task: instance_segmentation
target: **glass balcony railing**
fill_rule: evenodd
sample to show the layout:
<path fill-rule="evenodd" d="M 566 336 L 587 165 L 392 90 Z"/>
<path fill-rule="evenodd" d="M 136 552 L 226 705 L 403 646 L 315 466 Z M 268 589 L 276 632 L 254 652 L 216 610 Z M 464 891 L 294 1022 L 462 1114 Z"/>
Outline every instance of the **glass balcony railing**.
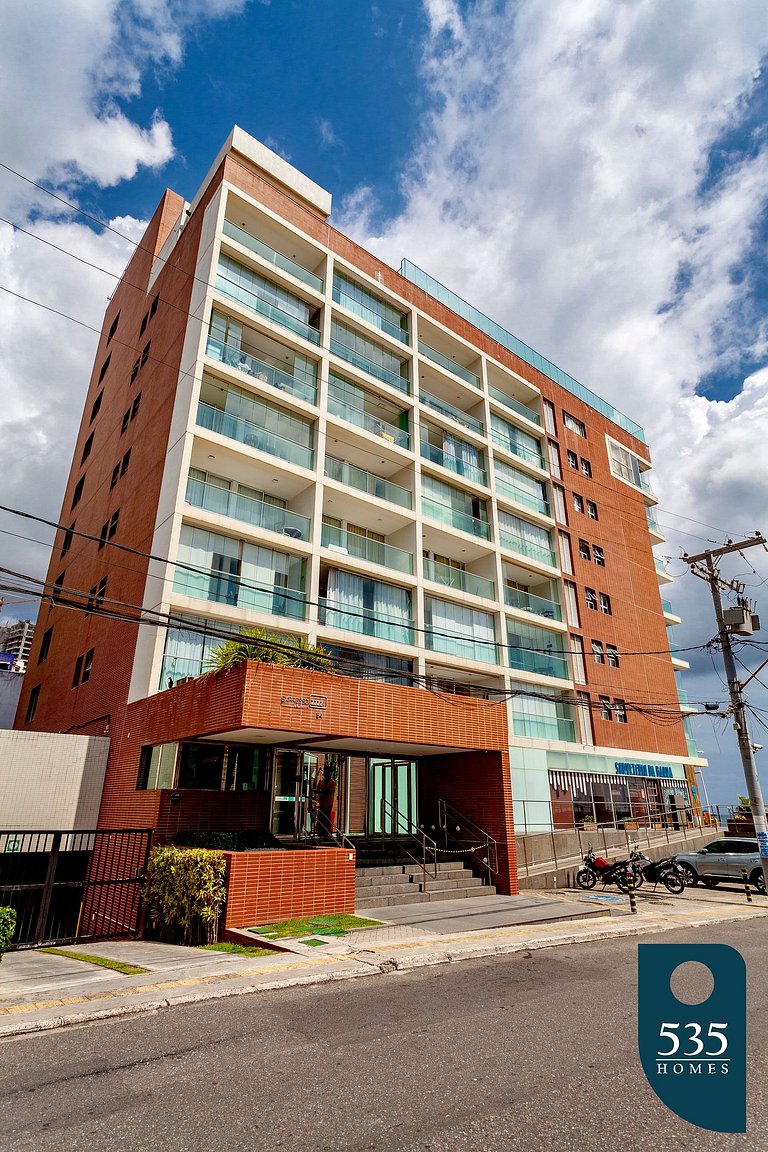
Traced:
<path fill-rule="evenodd" d="M 537 425 L 541 426 L 541 417 L 532 409 L 513 398 L 490 384 L 488 390 L 490 396 L 505 407 Z"/>
<path fill-rule="evenodd" d="M 487 486 L 487 473 L 483 467 L 466 461 L 427 442 L 421 441 L 421 456 L 433 462 L 474 483 Z"/>
<path fill-rule="evenodd" d="M 323 280 L 315 274 L 310 272 L 294 261 L 278 252 L 239 227 L 225 219 L 222 230 L 225 235 L 235 240 L 277 268 L 290 274 L 319 292 L 323 292 Z"/>
<path fill-rule="evenodd" d="M 410 510 L 413 503 L 412 493 L 407 489 L 386 480 L 361 468 L 327 455 L 325 461 L 325 473 L 327 477 L 374 497 Z"/>
<path fill-rule="evenodd" d="M 544 459 L 540 451 L 535 451 L 523 445 L 518 443 L 513 439 L 493 429 L 492 432 L 492 440 L 495 445 L 542 469 L 544 468 Z"/>
<path fill-rule="evenodd" d="M 488 523 L 473 516 L 452 508 L 426 496 L 422 498 L 422 514 L 440 523 L 477 537 L 488 540 L 490 539 L 490 527 Z"/>
<path fill-rule="evenodd" d="M 292 374 L 280 370 L 209 335 L 206 350 L 208 356 L 279 390 L 288 392 L 312 404 L 317 402 L 317 388 L 312 375 L 297 368 Z"/>
<path fill-rule="evenodd" d="M 403 327 L 388 320 L 372 308 L 367 306 L 343 291 L 338 285 L 334 285 L 333 296 L 334 301 L 388 335 L 406 344 L 410 341 L 407 327 Z"/>
<path fill-rule="evenodd" d="M 420 393 L 420 400 L 424 405 L 441 414 L 453 420 L 462 426 L 478 433 L 483 434 L 483 426 L 481 421 L 476 419 L 459 409 L 422 389 Z"/>
<path fill-rule="evenodd" d="M 671 603 L 668 599 L 661 598 L 661 602 L 664 613 L 672 615 L 677 615 Z"/>
<path fill-rule="evenodd" d="M 567 658 L 563 654 L 555 652 L 532 651 L 514 646 L 508 645 L 507 647 L 509 666 L 514 669 L 545 676 L 550 676 L 562 679 L 570 678 Z"/>
<path fill-rule="evenodd" d="M 464 660 L 466 659 L 493 664 L 499 664 L 499 645 L 491 640 L 483 640 L 474 638 L 470 635 L 460 635 L 435 631 L 431 629 L 425 629 L 425 642 L 427 649 Z"/>
<path fill-rule="evenodd" d="M 559 604 L 550 600 L 516 588 L 504 585 L 504 601 L 507 606 L 553 620 L 562 621 L 562 610 Z"/>
<path fill-rule="evenodd" d="M 290 313 L 260 296 L 253 290 L 229 280 L 220 269 L 215 284 L 216 289 L 224 295 L 276 324 L 316 345 L 320 343 L 320 331 L 300 317 Z"/>
<path fill-rule="evenodd" d="M 224 515 L 255 527 L 279 533 L 295 539 L 309 539 L 311 522 L 308 518 L 263 501 L 189 477 L 186 489 L 186 502 L 193 506 Z"/>
<path fill-rule="evenodd" d="M 669 579 L 671 579 L 667 571 L 665 562 L 658 558 L 654 557 L 654 566 L 656 571 L 660 574 Z"/>
<path fill-rule="evenodd" d="M 365 635 L 398 643 L 413 644 L 413 622 L 381 612 L 373 611 L 330 598 L 322 598 L 320 604 L 320 623 L 328 627 Z"/>
<path fill-rule="evenodd" d="M 375 378 L 406 394 L 410 393 L 410 384 L 408 379 L 393 371 L 384 365 L 372 360 L 356 350 L 332 337 L 330 341 L 330 349 L 333 354 L 351 364 Z"/>
<path fill-rule="evenodd" d="M 202 427 L 281 459 L 311 470 L 314 465 L 314 450 L 298 444 L 247 420 L 229 414 L 204 402 L 199 402 L 196 423 Z"/>
<path fill-rule="evenodd" d="M 550 504 L 543 498 L 536 496 L 528 490 L 518 487 L 497 474 L 495 482 L 495 489 L 498 494 L 505 496 L 517 503 L 546 516 L 551 516 Z"/>
<path fill-rule="evenodd" d="M 284 587 L 268 588 L 240 578 L 236 575 L 214 570 L 207 573 L 177 569 L 174 581 L 174 589 L 181 594 L 211 602 L 267 613 L 271 615 L 303 620 L 306 613 L 306 595 L 303 590 Z"/>
<path fill-rule="evenodd" d="M 500 527 L 499 536 L 501 546 L 538 562 L 552 566 L 556 566 L 556 554 L 551 548 L 529 541 L 510 531 Z"/>
<path fill-rule="evenodd" d="M 163 690 L 170 686 L 187 677 L 199 677 L 204 670 L 204 661 L 199 658 L 185 658 L 173 656 L 167 656 L 163 658 L 159 687 Z"/>
<path fill-rule="evenodd" d="M 474 574 L 428 558 L 424 558 L 424 578 L 431 581 L 447 587 L 451 587 L 466 593 L 487 599 L 495 599 L 495 585 L 493 581 L 474 575 Z"/>
<path fill-rule="evenodd" d="M 409 574 L 413 574 L 413 555 L 405 550 L 389 545 L 383 542 L 370 539 L 357 533 L 347 531 L 323 522 L 321 542 L 322 546 L 378 565 L 385 566 L 391 570 Z"/>
<path fill-rule="evenodd" d="M 513 719 L 513 727 L 515 735 L 535 739 L 575 742 L 576 738 L 574 721 L 570 719 L 554 717 L 533 717 L 514 714 Z"/>
<path fill-rule="evenodd" d="M 455 375 L 475 388 L 481 389 L 481 378 L 447 356 L 432 348 L 423 342 L 419 341 L 419 352 L 429 360 Z"/>
<path fill-rule="evenodd" d="M 337 416 L 386 440 L 407 449 L 410 445 L 410 437 L 409 433 L 388 422 L 373 416 L 363 410 L 340 399 L 329 389 L 328 410 L 330 414 Z"/>
<path fill-rule="evenodd" d="M 686 706 L 689 702 L 689 695 L 687 691 L 683 689 L 678 689 L 678 697 L 680 704 L 685 704 Z"/>

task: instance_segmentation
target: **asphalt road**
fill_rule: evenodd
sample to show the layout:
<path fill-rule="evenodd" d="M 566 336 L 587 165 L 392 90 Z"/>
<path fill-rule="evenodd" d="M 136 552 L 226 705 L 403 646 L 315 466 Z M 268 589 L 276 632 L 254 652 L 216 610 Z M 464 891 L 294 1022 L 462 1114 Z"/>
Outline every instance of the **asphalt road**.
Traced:
<path fill-rule="evenodd" d="M 641 1073 L 636 1044 L 636 937 L 591 943 L 329 985 L 278 991 L 171 1009 L 159 1014 L 17 1038 L 0 1043 L 0 1146 L 19 1152 L 97 1152 L 247 1150 L 374 1150 L 378 1152 L 564 1152 L 716 1150 L 735 1149 L 764 1152 L 768 1149 L 768 982 L 766 921 L 641 937 L 644 942 L 719 942 L 737 944 L 747 961 L 749 988 L 749 1115 L 747 1136 L 708 1133 L 679 1120 L 658 1101 Z"/>

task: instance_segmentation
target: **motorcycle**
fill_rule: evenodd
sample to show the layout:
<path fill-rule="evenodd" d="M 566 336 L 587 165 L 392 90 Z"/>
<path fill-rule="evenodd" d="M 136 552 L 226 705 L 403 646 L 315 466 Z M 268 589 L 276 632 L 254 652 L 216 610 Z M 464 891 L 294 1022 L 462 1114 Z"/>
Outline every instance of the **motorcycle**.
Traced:
<path fill-rule="evenodd" d="M 685 887 L 684 871 L 673 856 L 659 861 L 653 861 L 638 851 L 633 851 L 630 857 L 634 866 L 638 868 L 644 879 L 655 885 L 662 883 L 671 894 L 681 894 Z"/>
<path fill-rule="evenodd" d="M 575 877 L 576 883 L 580 888 L 588 890 L 594 888 L 598 880 L 602 881 L 604 887 L 609 884 L 616 884 L 620 891 L 625 892 L 629 891 L 629 882 L 635 872 L 635 883 L 637 887 L 637 877 L 642 875 L 633 865 L 630 860 L 624 859 L 611 863 L 604 858 L 596 855 L 590 844 L 587 852 L 583 858 L 583 865 L 577 872 Z"/>

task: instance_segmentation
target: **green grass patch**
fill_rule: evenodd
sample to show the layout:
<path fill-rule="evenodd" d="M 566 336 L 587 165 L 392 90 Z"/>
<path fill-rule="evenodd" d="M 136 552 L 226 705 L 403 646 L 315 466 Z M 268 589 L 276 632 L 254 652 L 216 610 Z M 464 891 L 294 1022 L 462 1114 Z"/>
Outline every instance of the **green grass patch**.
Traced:
<path fill-rule="evenodd" d="M 327 945 L 328 941 L 326 940 L 314 938 L 310 938 L 299 941 L 301 943 L 310 947 L 315 947 Z"/>
<path fill-rule="evenodd" d="M 135 975 L 148 973 L 149 969 L 108 958 L 52 947 L 37 949 L 41 952 L 56 955 L 113 970 L 125 975 Z"/>
<path fill-rule="evenodd" d="M 325 916 L 309 917 L 285 921 L 253 927 L 249 931 L 274 939 L 294 938 L 308 935 L 319 936 L 332 936 L 343 937 L 349 930 L 371 926 L 378 926 L 381 922 L 349 914 L 336 914 Z"/>
<path fill-rule="evenodd" d="M 223 942 L 214 944 L 202 946 L 201 950 L 210 950 L 227 953 L 248 956 L 274 956 L 277 954 L 275 950 L 256 946 L 252 947 L 226 942 Z"/>

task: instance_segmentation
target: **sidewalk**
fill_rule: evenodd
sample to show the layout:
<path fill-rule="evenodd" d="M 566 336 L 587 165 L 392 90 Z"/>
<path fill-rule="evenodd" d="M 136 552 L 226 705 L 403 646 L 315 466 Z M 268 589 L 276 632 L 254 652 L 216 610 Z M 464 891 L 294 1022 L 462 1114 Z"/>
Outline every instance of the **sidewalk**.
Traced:
<path fill-rule="evenodd" d="M 367 977 L 439 964 L 635 934 L 701 926 L 768 915 L 768 900 L 756 896 L 750 905 L 738 889 L 701 892 L 688 889 L 681 897 L 640 890 L 637 915 L 629 914 L 628 899 L 613 892 L 582 894 L 563 890 L 535 898 L 539 911 L 534 910 L 531 895 L 506 900 L 522 900 L 515 913 L 507 912 L 505 927 L 493 926 L 497 911 L 483 917 L 470 900 L 441 902 L 445 905 L 463 905 L 464 909 L 430 906 L 431 924 L 423 905 L 382 909 L 382 926 L 354 930 L 315 949 L 291 940 L 280 942 L 291 950 L 258 958 L 141 941 L 109 941 L 69 947 L 75 950 L 144 967 L 146 974 L 126 976 L 79 961 L 32 950 L 6 954 L 0 965 L 0 1038 L 92 1021 L 166 1009 L 175 1005 L 288 987 Z M 468 925 L 466 930 L 453 930 L 457 923 Z"/>

